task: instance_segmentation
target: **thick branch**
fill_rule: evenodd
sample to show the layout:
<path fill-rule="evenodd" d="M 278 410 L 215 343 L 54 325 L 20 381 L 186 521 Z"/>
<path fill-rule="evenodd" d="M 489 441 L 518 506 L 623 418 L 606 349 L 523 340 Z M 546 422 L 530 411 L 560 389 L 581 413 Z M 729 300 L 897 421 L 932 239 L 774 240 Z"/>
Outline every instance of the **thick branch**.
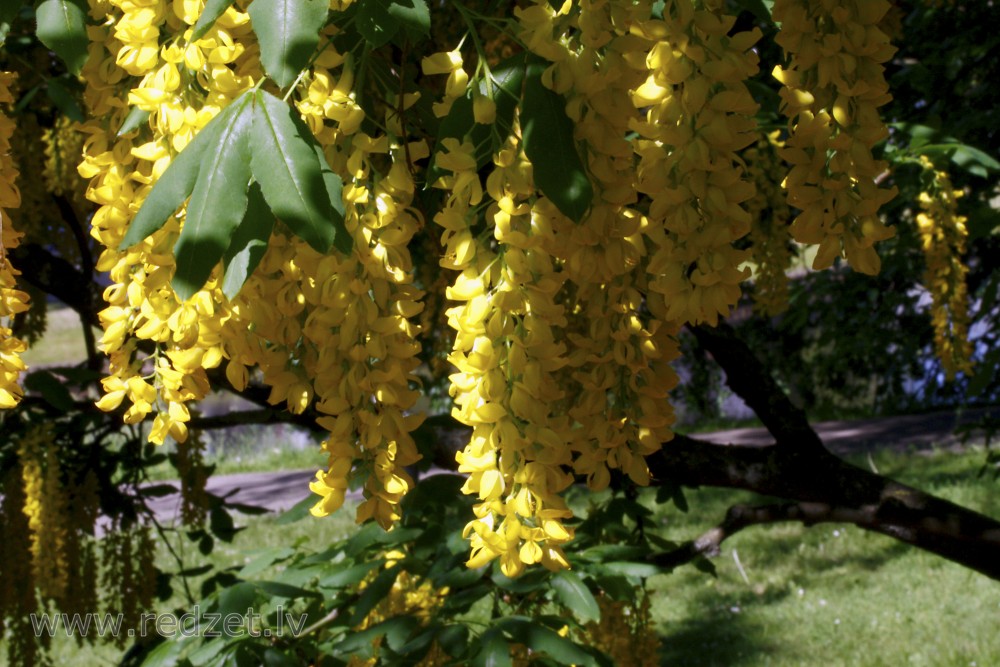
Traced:
<path fill-rule="evenodd" d="M 700 485 L 743 489 L 792 501 L 793 505 L 785 505 L 783 520 L 798 520 L 808 524 L 824 521 L 848 522 L 867 530 L 884 534 L 1000 580 L 1000 522 L 973 511 L 849 464 L 826 452 L 804 456 L 786 447 L 742 447 L 710 444 L 681 436 L 666 444 L 662 452 L 651 459 L 651 470 L 656 478 L 686 485 Z M 745 513 L 739 520 L 745 522 L 756 516 L 756 523 L 761 523 L 764 514 Z M 729 523 L 729 533 L 713 534 L 719 542 L 734 531 Z M 778 510 L 768 510 L 773 517 Z"/>
<path fill-rule="evenodd" d="M 101 303 L 100 286 L 63 258 L 54 255 L 38 244 L 24 244 L 9 252 L 13 264 L 21 273 L 24 280 L 39 289 L 55 297 L 80 314 L 81 319 L 96 327 L 100 327 L 97 308 L 93 305 Z"/>
<path fill-rule="evenodd" d="M 699 326 L 689 328 L 699 343 L 709 353 L 725 372 L 727 385 L 751 408 L 779 444 L 789 443 L 800 449 L 822 449 L 822 443 L 809 424 L 805 413 L 791 402 L 775 380 L 749 347 L 726 322 L 720 322 L 717 327 Z"/>
<path fill-rule="evenodd" d="M 819 503 L 782 503 L 759 506 L 735 505 L 729 509 L 723 522 L 695 539 L 685 543 L 675 550 L 655 555 L 650 560 L 661 567 L 671 569 L 700 557 L 718 556 L 723 541 L 750 526 L 786 522 L 800 522 L 807 526 L 827 522 L 850 523 L 871 529 L 876 525 L 875 517 L 871 509 L 855 510 L 835 507 Z"/>

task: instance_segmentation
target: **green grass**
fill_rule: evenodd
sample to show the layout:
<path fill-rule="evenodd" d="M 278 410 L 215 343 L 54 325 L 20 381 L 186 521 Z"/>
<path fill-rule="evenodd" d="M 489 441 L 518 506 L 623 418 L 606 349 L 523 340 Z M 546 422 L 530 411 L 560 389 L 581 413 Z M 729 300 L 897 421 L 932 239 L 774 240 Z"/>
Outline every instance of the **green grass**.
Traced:
<path fill-rule="evenodd" d="M 76 312 L 66 307 L 52 307 L 48 310 L 46 330 L 42 338 L 22 354 L 22 359 L 31 368 L 48 365 L 75 365 L 87 359 L 87 352 L 79 316 Z M 98 329 L 94 329 L 95 339 L 99 341 L 102 332 Z"/>
<path fill-rule="evenodd" d="M 748 529 L 726 541 L 715 563 L 719 577 L 710 579 L 690 566 L 653 580 L 653 612 L 664 641 L 663 665 L 733 666 L 852 665 L 1000 665 L 1000 635 L 995 631 L 1000 617 L 1000 584 L 983 576 L 880 535 L 871 534 L 852 526 L 825 524 L 809 528 L 788 524 Z M 874 459 L 881 472 L 992 516 L 1000 516 L 1000 501 L 995 480 L 975 477 L 984 454 L 876 455 Z M 687 516 L 676 512 L 664 516 L 667 537 L 686 540 L 718 521 L 733 502 L 755 502 L 753 495 L 708 489 L 687 493 L 692 510 Z"/>
<path fill-rule="evenodd" d="M 214 475 L 242 473 L 308 469 L 317 469 L 327 466 L 328 456 L 323 452 L 313 436 L 301 433 L 293 427 L 281 424 L 265 426 L 258 425 L 234 427 L 220 431 L 205 432 L 201 438 L 205 444 L 204 455 L 205 462 L 216 466 Z M 149 469 L 149 477 L 154 480 L 176 479 L 177 472 L 167 461 Z M 161 452 L 170 454 L 175 447 L 171 444 L 165 444 Z"/>

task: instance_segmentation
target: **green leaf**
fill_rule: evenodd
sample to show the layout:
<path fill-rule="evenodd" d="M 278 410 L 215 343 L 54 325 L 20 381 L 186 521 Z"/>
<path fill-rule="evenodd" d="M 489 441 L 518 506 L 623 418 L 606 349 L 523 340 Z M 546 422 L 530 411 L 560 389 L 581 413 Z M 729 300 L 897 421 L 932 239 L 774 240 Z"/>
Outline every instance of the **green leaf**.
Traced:
<path fill-rule="evenodd" d="M 222 289 L 227 298 L 231 300 L 237 296 L 246 280 L 252 275 L 266 251 L 275 220 L 260 190 L 259 184 L 254 181 L 250 186 L 247 196 L 247 205 L 244 217 L 232 236 L 229 246 L 223 255 L 224 275 Z M 309 501 L 313 505 L 315 496 L 310 496 Z"/>
<path fill-rule="evenodd" d="M 259 590 L 274 598 L 296 599 L 301 598 L 316 598 L 322 595 L 316 591 L 304 588 L 277 581 L 260 581 L 255 583 Z"/>
<path fill-rule="evenodd" d="M 605 594 L 618 601 L 633 600 L 636 594 L 636 588 L 624 575 L 601 575 L 594 578 L 598 585 Z"/>
<path fill-rule="evenodd" d="M 372 561 L 346 567 L 341 567 L 331 574 L 320 579 L 319 586 L 325 588 L 341 588 L 354 585 L 360 582 L 377 566 L 381 565 L 381 561 Z"/>
<path fill-rule="evenodd" d="M 391 650 L 397 653 L 401 653 L 403 648 L 408 646 L 409 641 L 414 635 L 417 630 L 421 628 L 421 623 L 415 616 L 405 615 L 401 615 L 390 618 L 386 623 L 385 634 L 386 643 Z"/>
<path fill-rule="evenodd" d="M 940 130 L 924 125 L 908 122 L 894 122 L 887 124 L 892 128 L 910 136 L 909 147 L 910 150 L 915 151 L 922 146 L 933 143 L 940 143 L 942 139 Z M 946 141 L 952 141 L 949 139 L 943 139 Z"/>
<path fill-rule="evenodd" d="M 623 575 L 631 578 L 640 579 L 644 579 L 661 573 L 664 571 L 653 565 L 644 563 L 628 562 L 612 562 L 610 563 L 604 563 L 601 567 L 606 573 Z"/>
<path fill-rule="evenodd" d="M 582 557 L 599 562 L 604 561 L 632 559 L 643 559 L 647 554 L 647 550 L 641 547 L 618 544 L 604 544 L 593 546 L 578 554 L 578 557 Z"/>
<path fill-rule="evenodd" d="M 406 37 L 415 42 L 429 33 L 430 23 L 430 14 L 425 0 L 360 0 L 357 18 L 357 27 L 360 34 L 373 48 L 377 48 L 393 40 L 400 29 L 404 30 Z"/>
<path fill-rule="evenodd" d="M 577 151 L 576 142 L 573 137 L 573 123 L 565 113 L 565 101 L 563 97 L 546 88 L 541 81 L 547 63 L 536 60 L 528 64 L 521 113 L 525 154 L 532 163 L 535 185 L 565 215 L 575 222 L 581 222 L 591 203 L 593 196 L 593 189 Z"/>
<path fill-rule="evenodd" d="M 994 348 L 987 353 L 982 360 L 977 365 L 973 376 L 968 385 L 968 394 L 973 397 L 979 396 L 991 384 L 1000 368 L 1000 348 Z"/>
<path fill-rule="evenodd" d="M 191 37 L 189 41 L 194 42 L 204 36 L 217 20 L 228 8 L 234 4 L 235 0 L 206 0 L 203 10 L 194 26 Z"/>
<path fill-rule="evenodd" d="M 472 661 L 473 667 L 510 667 L 512 663 L 509 643 L 499 630 L 492 628 L 483 633 L 480 639 L 481 648 Z"/>
<path fill-rule="evenodd" d="M 188 647 L 192 640 L 188 639 L 174 639 L 172 640 L 164 640 L 147 654 L 141 663 L 142 667 L 176 667 L 181 659 L 181 655 Z"/>
<path fill-rule="evenodd" d="M 144 239 L 161 228 L 191 194 L 197 180 L 204 155 L 209 147 L 216 144 L 219 132 L 223 126 L 228 125 L 238 109 L 238 99 L 228 106 L 209 122 L 171 162 L 167 169 L 156 182 L 129 227 L 118 249 L 124 250 Z"/>
<path fill-rule="evenodd" d="M 57 409 L 67 413 L 74 408 L 74 402 L 72 396 L 63 382 L 47 371 L 40 370 L 28 374 L 24 379 L 24 387 L 40 394 L 44 400 Z"/>
<path fill-rule="evenodd" d="M 194 667 L 218 666 L 236 667 L 232 657 L 232 653 L 229 649 L 239 640 L 234 640 L 234 635 L 221 630 L 222 623 L 218 623 L 220 630 L 217 636 L 204 642 L 186 656 L 186 661 L 182 664 L 186 667 L 190 664 Z M 239 613 L 246 613 L 245 610 Z"/>
<path fill-rule="evenodd" d="M 301 663 L 300 659 L 293 657 L 293 654 L 273 648 L 267 648 L 264 653 L 263 660 L 264 667 L 299 667 Z"/>
<path fill-rule="evenodd" d="M 968 145 L 963 144 L 958 147 L 952 155 L 952 161 L 957 165 L 965 169 L 975 175 L 985 178 L 989 178 L 989 171 L 995 171 L 1000 170 L 1000 162 L 985 152 Z"/>
<path fill-rule="evenodd" d="M 394 16 L 402 27 L 411 42 L 416 42 L 429 35 L 431 23 L 430 12 L 425 0 L 397 0 L 390 4 L 389 11 L 390 15 Z"/>
<path fill-rule="evenodd" d="M 357 29 L 360 34 L 374 49 L 386 44 L 393 38 L 400 27 L 400 21 L 389 12 L 390 0 L 360 0 L 357 16 Z"/>
<path fill-rule="evenodd" d="M 37 29 L 35 34 L 43 44 L 57 54 L 64 62 L 71 73 L 78 75 L 87 58 L 89 42 L 86 32 L 86 20 L 87 8 L 84 0 L 43 0 L 36 10 Z"/>
<path fill-rule="evenodd" d="M 185 223 L 174 249 L 176 271 L 171 284 L 181 300 L 186 300 L 201 288 L 230 245 L 231 238 L 242 220 L 247 209 L 247 190 L 250 179 L 250 153 L 249 140 L 253 116 L 249 103 L 249 96 L 244 95 L 232 103 L 236 110 L 217 131 L 215 144 L 209 146 L 206 162 L 202 164 L 188 204 Z"/>
<path fill-rule="evenodd" d="M 61 82 L 56 79 L 49 79 L 46 85 L 46 92 L 51 102 L 66 116 L 74 121 L 83 122 L 85 118 L 82 109 L 74 96 Z"/>
<path fill-rule="evenodd" d="M 248 608 L 253 607 L 257 597 L 257 591 L 253 583 L 247 582 L 240 582 L 221 591 L 218 597 L 218 603 L 216 611 L 224 616 L 230 614 L 246 614 Z"/>
<path fill-rule="evenodd" d="M 344 223 L 345 209 L 342 196 L 343 186 L 342 179 L 333 171 L 325 157 L 322 146 L 313 141 L 313 149 L 320 165 L 320 169 L 325 187 L 333 213 L 331 220 L 334 231 L 333 244 L 343 255 L 350 255 L 353 248 L 353 240 Z"/>
<path fill-rule="evenodd" d="M 572 571 L 562 569 L 551 578 L 551 584 L 560 603 L 572 612 L 576 619 L 582 623 L 595 622 L 600 619 L 600 609 L 596 600 L 591 592 L 579 575 Z"/>
<path fill-rule="evenodd" d="M 505 575 L 497 568 L 492 577 L 493 583 L 501 589 L 521 595 L 527 594 L 547 588 L 550 580 L 549 572 L 541 569 L 530 570 L 524 574 L 515 578 L 510 578 Z"/>
<path fill-rule="evenodd" d="M 268 75 L 282 88 L 289 86 L 307 65 L 319 42 L 319 32 L 326 22 L 329 4 L 326 0 L 254 0 L 248 10 L 254 31 L 260 44 L 261 62 Z"/>
<path fill-rule="evenodd" d="M 136 107 L 132 107 L 123 121 L 121 126 L 117 132 L 116 136 L 121 137 L 137 129 L 148 121 L 151 112 Z"/>
<path fill-rule="evenodd" d="M 466 625 L 458 624 L 444 626 L 437 634 L 436 638 L 437 642 L 446 654 L 455 658 L 459 658 L 464 655 L 468 647 L 469 635 L 469 630 Z"/>
<path fill-rule="evenodd" d="M 258 574 L 262 572 L 276 563 L 283 561 L 295 554 L 295 549 L 287 547 L 276 547 L 264 550 L 242 568 L 239 573 L 241 577 L 249 577 Z"/>
<path fill-rule="evenodd" d="M 350 625 L 355 626 L 361 623 L 367 616 L 388 594 L 396 580 L 400 567 L 396 565 L 381 572 L 362 592 L 351 616 Z"/>
<path fill-rule="evenodd" d="M 372 658 L 372 651 L 377 638 L 384 636 L 386 621 L 362 630 L 348 633 L 344 639 L 334 644 L 334 654 L 346 657 L 349 656 L 357 658 Z"/>
<path fill-rule="evenodd" d="M 525 55 L 521 53 L 500 63 L 491 70 L 492 77 L 491 86 L 487 86 L 484 80 L 477 81 L 479 95 L 493 99 L 496 105 L 496 122 L 491 125 L 477 124 L 474 118 L 472 92 L 456 100 L 438 129 L 435 153 L 439 152 L 444 138 L 456 138 L 462 141 L 467 135 L 475 148 L 474 154 L 479 169 L 490 162 L 494 153 L 508 137 L 512 128 L 514 112 L 521 95 L 525 71 Z M 428 185 L 432 184 L 443 172 L 434 163 L 428 173 Z"/>
<path fill-rule="evenodd" d="M 529 619 L 508 617 L 500 619 L 497 623 L 497 627 L 508 633 L 513 640 L 523 644 L 534 652 L 543 653 L 561 664 L 570 665 L 596 665 L 595 659 L 582 648 L 570 640 L 561 636 L 556 632 Z"/>
<path fill-rule="evenodd" d="M 281 514 L 275 521 L 275 525 L 285 525 L 293 523 L 303 519 L 310 514 L 309 510 L 319 500 L 315 494 L 310 493 L 309 495 Z M 253 196 L 252 191 L 256 185 L 256 183 L 251 186 L 251 197 Z M 247 208 L 253 205 L 252 199 Z"/>
<path fill-rule="evenodd" d="M 231 542 L 237 531 L 235 528 L 231 514 L 220 506 L 215 506 L 210 511 L 210 525 L 212 533 L 217 537 L 226 542 Z"/>
<path fill-rule="evenodd" d="M 254 117 L 251 138 L 251 165 L 253 176 L 260 184 L 261 190 L 274 215 L 287 225 L 292 231 L 320 253 L 328 252 L 334 238 L 339 215 L 331 202 L 330 183 L 341 181 L 334 173 L 324 174 L 325 161 L 315 149 L 315 139 L 296 113 L 286 104 L 269 93 L 258 91 L 255 96 Z"/>

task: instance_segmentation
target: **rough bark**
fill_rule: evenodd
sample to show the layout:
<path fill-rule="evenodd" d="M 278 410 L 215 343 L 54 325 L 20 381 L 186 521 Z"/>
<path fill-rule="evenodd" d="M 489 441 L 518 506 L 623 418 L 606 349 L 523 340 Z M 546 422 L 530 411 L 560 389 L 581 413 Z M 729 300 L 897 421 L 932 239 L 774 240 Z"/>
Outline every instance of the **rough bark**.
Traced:
<path fill-rule="evenodd" d="M 828 453 L 822 452 L 804 455 L 781 445 L 762 447 L 743 447 L 713 444 L 679 435 L 650 460 L 653 477 L 660 482 L 669 481 L 687 486 L 709 486 L 747 490 L 793 502 L 752 508 L 740 506 L 733 507 L 718 531 L 682 547 L 682 552 L 691 557 L 709 553 L 728 536 L 749 525 L 782 521 L 797 521 L 807 525 L 825 522 L 843 522 L 886 535 L 941 556 L 1000 581 L 1000 523 L 991 518 L 850 464 Z M 654 558 L 665 564 L 678 560 L 678 554 Z"/>

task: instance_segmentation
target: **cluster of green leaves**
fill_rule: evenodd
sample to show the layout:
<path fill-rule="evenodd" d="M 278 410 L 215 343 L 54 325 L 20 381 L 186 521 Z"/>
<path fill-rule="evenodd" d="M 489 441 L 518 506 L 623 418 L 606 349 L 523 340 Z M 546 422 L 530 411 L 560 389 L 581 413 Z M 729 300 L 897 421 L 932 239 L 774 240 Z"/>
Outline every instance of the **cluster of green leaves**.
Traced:
<path fill-rule="evenodd" d="M 505 60 L 485 73 L 484 77 L 472 85 L 464 96 L 455 101 L 438 128 L 435 154 L 440 151 L 444 138 L 467 139 L 472 143 L 478 168 L 485 168 L 512 132 L 515 109 L 519 111 L 525 154 L 532 163 L 535 183 L 540 192 L 552 201 L 563 214 L 577 222 L 581 221 L 592 203 L 593 189 L 580 157 L 573 133 L 575 127 L 565 111 L 566 98 L 544 87 L 541 76 L 549 63 L 538 58 L 521 53 Z M 476 95 L 490 99 L 496 106 L 496 121 L 491 124 L 476 123 L 473 106 Z M 432 184 L 442 172 L 435 163 L 429 169 L 427 181 Z"/>
<path fill-rule="evenodd" d="M 402 525 L 387 533 L 374 525 L 365 526 L 345 540 L 315 552 L 299 544 L 261 550 L 246 565 L 217 573 L 202 586 L 206 597 L 197 605 L 203 614 L 244 615 L 251 608 L 262 617 L 254 635 L 244 630 L 214 637 L 193 637 L 144 646 L 136 662 L 146 667 L 236 665 L 344 665 L 352 658 L 377 658 L 382 666 L 420 664 L 435 645 L 452 659 L 450 664 L 508 666 L 513 644 L 529 647 L 538 665 L 610 665 L 607 656 L 572 639 L 579 632 L 561 633 L 600 620 L 600 608 L 594 594 L 600 591 L 616 600 L 634 600 L 647 578 L 662 571 L 643 561 L 651 550 L 675 546 L 640 528 L 651 512 L 638 501 L 617 494 L 590 506 L 589 518 L 578 525 L 578 548 L 571 557 L 574 569 L 553 573 L 537 568 L 514 580 L 501 575 L 496 564 L 471 571 L 464 566 L 469 547 L 461 534 L 471 510 L 471 498 L 456 503 L 462 478 L 443 474 L 423 479 L 406 498 Z M 400 574 L 407 574 L 413 591 L 426 581 L 434 592 L 448 588 L 439 605 L 388 616 L 380 612 L 378 620 L 358 629 L 390 594 Z M 278 519 L 279 525 L 303 519 L 312 500 L 308 499 Z M 287 631 L 289 619 L 302 625 L 296 633 L 277 634 L 280 622 Z"/>
<path fill-rule="evenodd" d="M 175 246 L 176 270 L 172 284 L 179 296 L 185 300 L 202 287 L 221 258 L 225 267 L 223 291 L 233 298 L 262 258 L 277 216 L 317 251 L 325 254 L 334 242 L 342 253 L 350 253 L 351 239 L 345 228 L 341 178 L 330 169 L 322 150 L 298 115 L 286 104 L 269 93 L 255 89 L 240 96 L 209 123 L 175 159 L 154 186 L 127 232 L 120 248 L 128 248 L 161 228 L 187 199 L 188 203 L 185 223 Z"/>

